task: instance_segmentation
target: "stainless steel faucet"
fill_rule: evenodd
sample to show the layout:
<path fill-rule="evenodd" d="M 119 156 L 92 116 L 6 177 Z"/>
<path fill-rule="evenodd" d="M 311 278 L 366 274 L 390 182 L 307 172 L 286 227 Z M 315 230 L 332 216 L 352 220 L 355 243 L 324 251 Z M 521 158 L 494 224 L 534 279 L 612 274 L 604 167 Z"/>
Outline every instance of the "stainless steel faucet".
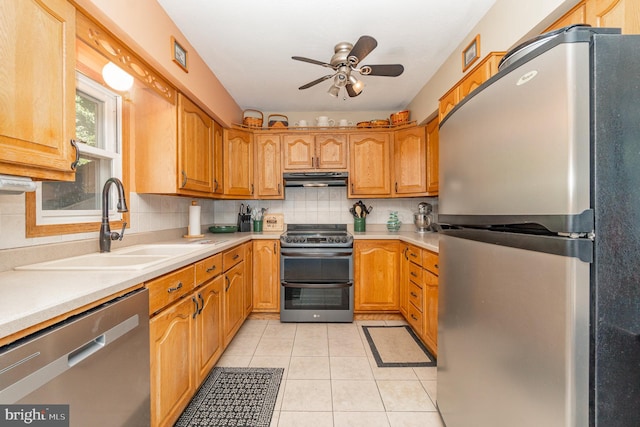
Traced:
<path fill-rule="evenodd" d="M 111 232 L 109 221 L 109 192 L 111 184 L 115 184 L 118 192 L 118 197 L 117 212 L 128 212 L 124 188 L 123 184 L 118 178 L 112 177 L 105 182 L 102 193 L 102 217 L 99 242 L 100 244 L 100 252 L 110 252 L 111 246 L 111 240 L 122 240 L 127 223 L 123 222 L 121 233 L 115 232 Z"/>

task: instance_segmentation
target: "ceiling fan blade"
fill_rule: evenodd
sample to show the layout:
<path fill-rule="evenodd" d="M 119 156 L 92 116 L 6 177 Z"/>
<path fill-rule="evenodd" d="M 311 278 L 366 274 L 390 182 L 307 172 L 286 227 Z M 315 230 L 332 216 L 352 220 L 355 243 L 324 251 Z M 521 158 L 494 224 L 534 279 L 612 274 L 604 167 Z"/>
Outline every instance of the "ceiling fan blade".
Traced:
<path fill-rule="evenodd" d="M 369 53 L 375 49 L 377 45 L 377 42 L 372 36 L 362 35 L 353 47 L 351 51 L 348 55 L 348 59 L 351 64 L 355 65 L 364 59 Z"/>
<path fill-rule="evenodd" d="M 405 68 L 400 64 L 384 64 L 382 65 L 365 65 L 360 68 L 360 73 L 364 75 L 396 77 L 402 74 Z"/>
<path fill-rule="evenodd" d="M 345 87 L 345 88 L 347 92 L 350 97 L 355 97 L 359 95 L 363 91 L 357 92 L 355 91 L 352 84 L 347 84 Z"/>
<path fill-rule="evenodd" d="M 300 87 L 299 86 L 299 90 L 301 90 L 306 89 L 315 85 L 334 76 L 335 75 L 326 75 L 324 76 L 319 78 Z"/>
<path fill-rule="evenodd" d="M 334 68 L 331 64 L 316 60 L 304 57 L 297 56 L 293 56 L 292 59 L 300 61 L 314 64 L 330 68 Z"/>

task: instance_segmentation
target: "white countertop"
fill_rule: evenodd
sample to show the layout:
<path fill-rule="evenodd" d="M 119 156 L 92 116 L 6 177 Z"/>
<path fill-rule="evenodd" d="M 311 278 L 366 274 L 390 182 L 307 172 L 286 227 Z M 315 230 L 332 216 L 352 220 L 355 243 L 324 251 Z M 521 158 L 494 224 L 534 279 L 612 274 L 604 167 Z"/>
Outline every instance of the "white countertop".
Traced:
<path fill-rule="evenodd" d="M 207 244 L 185 243 L 185 240 L 156 242 L 170 244 L 174 243 L 197 244 L 200 248 L 187 254 L 173 257 L 163 262 L 142 270 L 132 271 L 51 271 L 16 270 L 0 272 L 0 339 L 120 292 L 146 281 L 250 240 L 259 239 L 278 239 L 281 233 L 252 233 L 206 234 L 204 239 L 212 242 Z M 435 233 L 421 234 L 413 231 L 389 232 L 385 230 L 374 230 L 361 233 L 353 233 L 355 239 L 398 239 L 437 252 L 439 235 Z"/>

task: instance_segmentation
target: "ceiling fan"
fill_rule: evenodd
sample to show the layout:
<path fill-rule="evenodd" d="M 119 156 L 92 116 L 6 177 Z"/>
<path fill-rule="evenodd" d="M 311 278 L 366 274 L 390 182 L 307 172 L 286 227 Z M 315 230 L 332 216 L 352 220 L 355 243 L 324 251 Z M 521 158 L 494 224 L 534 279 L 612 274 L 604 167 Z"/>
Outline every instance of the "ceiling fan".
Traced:
<path fill-rule="evenodd" d="M 332 69 L 334 73 L 325 75 L 298 88 L 301 90 L 309 88 L 325 80 L 333 78 L 333 84 L 327 92 L 337 98 L 341 88 L 345 88 L 350 97 L 357 97 L 362 91 L 365 85 L 352 72 L 357 72 L 363 75 L 397 77 L 403 73 L 404 67 L 400 64 L 364 65 L 358 68 L 359 64 L 377 45 L 377 41 L 371 36 L 363 35 L 358 40 L 355 45 L 347 42 L 342 42 L 336 45 L 334 49 L 335 52 L 329 63 L 298 56 L 293 56 L 292 59 L 322 66 Z"/>

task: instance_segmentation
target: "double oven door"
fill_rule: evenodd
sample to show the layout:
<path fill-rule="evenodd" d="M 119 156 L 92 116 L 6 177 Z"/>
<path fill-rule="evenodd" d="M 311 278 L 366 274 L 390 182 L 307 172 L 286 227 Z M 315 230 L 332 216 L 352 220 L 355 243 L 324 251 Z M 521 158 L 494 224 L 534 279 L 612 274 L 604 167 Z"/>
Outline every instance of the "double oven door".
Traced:
<path fill-rule="evenodd" d="M 312 247 L 297 248 L 281 247 L 281 306 L 280 319 L 284 322 L 353 322 L 353 247 L 340 248 Z"/>

